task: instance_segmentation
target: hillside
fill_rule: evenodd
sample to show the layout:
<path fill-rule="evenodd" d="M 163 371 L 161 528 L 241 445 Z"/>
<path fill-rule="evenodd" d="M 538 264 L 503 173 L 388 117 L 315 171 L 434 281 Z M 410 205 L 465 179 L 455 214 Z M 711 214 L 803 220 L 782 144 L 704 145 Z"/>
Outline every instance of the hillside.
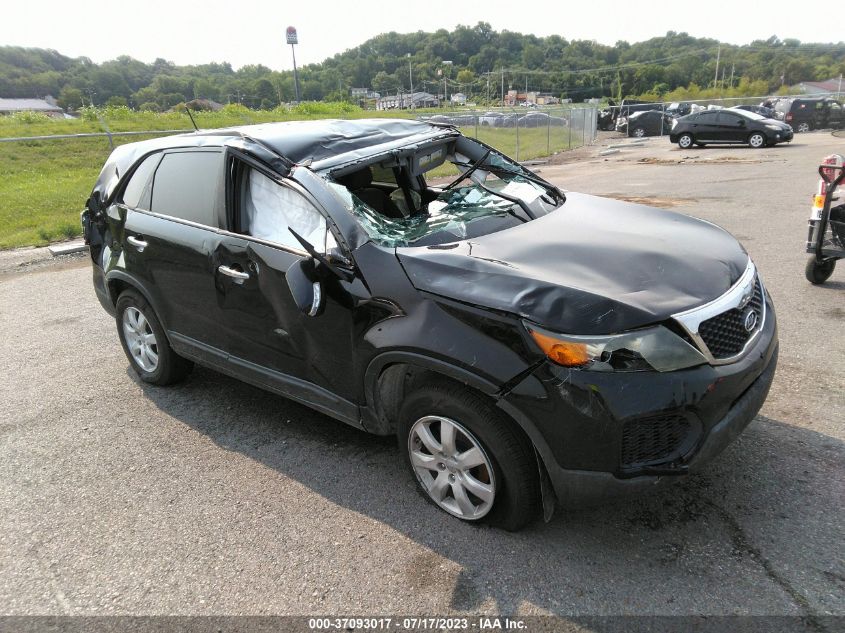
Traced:
<path fill-rule="evenodd" d="M 368 87 L 383 93 L 408 89 L 412 77 L 415 90 L 442 91 L 444 76 L 450 92 L 462 91 L 481 103 L 501 97 L 501 87 L 538 90 L 579 100 L 592 97 L 650 94 L 658 96 L 692 83 L 704 87 L 713 83 L 719 53 L 719 80 L 724 87 L 742 85 L 751 91 L 768 92 L 799 81 L 828 79 L 845 72 L 845 43 L 822 44 L 772 38 L 742 46 L 720 45 L 717 41 L 674 32 L 639 43 L 618 42 L 612 46 L 555 35 L 543 37 L 493 29 L 485 22 L 472 26 L 458 26 L 454 31 L 418 32 L 409 34 L 387 33 L 374 37 L 357 47 L 301 69 L 300 82 L 303 100 L 348 99 L 350 87 Z M 83 102 L 124 104 L 143 109 L 163 109 L 197 97 L 267 108 L 294 99 L 292 72 L 276 72 L 262 65 L 248 65 L 236 70 L 226 62 L 181 67 L 160 58 L 149 64 L 124 56 L 97 65 L 87 58 L 71 58 L 51 50 L 0 46 L 0 97 L 59 96 L 62 106 L 76 108 Z"/>

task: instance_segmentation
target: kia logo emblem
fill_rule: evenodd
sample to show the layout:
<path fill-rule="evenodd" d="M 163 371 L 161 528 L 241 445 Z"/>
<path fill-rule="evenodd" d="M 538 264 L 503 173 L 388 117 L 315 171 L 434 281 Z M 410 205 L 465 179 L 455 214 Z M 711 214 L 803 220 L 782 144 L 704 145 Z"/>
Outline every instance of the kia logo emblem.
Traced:
<path fill-rule="evenodd" d="M 750 332 L 754 329 L 757 324 L 758 320 L 758 316 L 756 312 L 752 309 L 747 312 L 744 317 L 744 326 L 746 331 Z"/>

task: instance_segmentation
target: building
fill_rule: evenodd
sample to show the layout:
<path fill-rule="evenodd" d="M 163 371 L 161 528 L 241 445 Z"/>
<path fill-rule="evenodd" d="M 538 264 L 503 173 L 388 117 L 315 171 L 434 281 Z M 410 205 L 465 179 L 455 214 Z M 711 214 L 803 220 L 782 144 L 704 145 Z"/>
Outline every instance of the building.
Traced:
<path fill-rule="evenodd" d="M 427 92 L 416 92 L 387 96 L 379 98 L 376 103 L 376 109 L 381 110 L 438 107 L 440 102 L 439 98 Z"/>
<path fill-rule="evenodd" d="M 368 88 L 359 88 L 351 87 L 350 90 L 350 95 L 353 100 L 376 99 L 380 98 L 380 93 L 374 91 Z"/>
<path fill-rule="evenodd" d="M 64 118 L 64 112 L 56 103 L 52 98 L 48 96 L 43 99 L 34 98 L 14 99 L 0 98 L 0 115 L 10 115 L 19 112 L 35 112 L 40 113 L 57 118 Z"/>
<path fill-rule="evenodd" d="M 822 97 L 827 96 L 836 96 L 842 94 L 843 86 L 843 81 L 841 76 L 820 82 L 803 82 L 798 84 L 795 91 L 805 95 Z"/>

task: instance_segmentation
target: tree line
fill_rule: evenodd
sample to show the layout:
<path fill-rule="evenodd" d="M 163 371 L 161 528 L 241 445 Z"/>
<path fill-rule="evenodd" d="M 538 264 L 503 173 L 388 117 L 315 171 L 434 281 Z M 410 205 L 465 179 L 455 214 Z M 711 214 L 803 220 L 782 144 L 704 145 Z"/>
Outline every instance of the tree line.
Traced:
<path fill-rule="evenodd" d="M 403 34 L 392 32 L 375 36 L 357 47 L 299 69 L 300 98 L 309 101 L 350 101 L 350 87 L 368 88 L 384 94 L 422 90 L 434 93 L 461 92 L 479 103 L 496 103 L 507 89 L 540 91 L 576 101 L 598 97 L 648 96 L 658 98 L 704 89 L 731 94 L 757 92 L 767 94 L 799 82 L 825 80 L 845 73 L 845 43 L 807 43 L 774 37 L 739 46 L 675 32 L 634 44 L 622 40 L 611 46 L 585 40 L 569 40 L 560 35 L 539 36 L 495 29 L 481 21 L 474 26 L 459 26 L 452 30 Z M 228 62 L 180 66 L 160 58 L 149 64 L 124 55 L 99 64 L 85 57 L 71 58 L 50 49 L 0 46 L 0 98 L 57 96 L 61 106 L 73 110 L 84 105 L 122 105 L 149 110 L 163 110 L 198 98 L 265 109 L 294 100 L 295 91 L 292 71 L 276 71 L 259 64 L 234 69 Z"/>

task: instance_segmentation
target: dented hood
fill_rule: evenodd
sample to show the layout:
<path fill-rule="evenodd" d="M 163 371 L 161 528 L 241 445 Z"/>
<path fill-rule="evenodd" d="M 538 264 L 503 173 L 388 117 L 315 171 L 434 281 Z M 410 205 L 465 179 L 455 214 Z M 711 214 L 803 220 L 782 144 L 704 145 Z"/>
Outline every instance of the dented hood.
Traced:
<path fill-rule="evenodd" d="M 520 226 L 466 241 L 436 246 L 397 248 L 397 255 L 415 288 L 471 304 L 513 313 L 556 331 L 573 334 L 607 334 L 648 325 L 667 319 L 670 315 L 708 302 L 725 293 L 742 275 L 748 263 L 748 254 L 729 233 L 710 223 L 673 212 L 581 194 L 567 193 L 567 202 L 556 211 Z"/>

